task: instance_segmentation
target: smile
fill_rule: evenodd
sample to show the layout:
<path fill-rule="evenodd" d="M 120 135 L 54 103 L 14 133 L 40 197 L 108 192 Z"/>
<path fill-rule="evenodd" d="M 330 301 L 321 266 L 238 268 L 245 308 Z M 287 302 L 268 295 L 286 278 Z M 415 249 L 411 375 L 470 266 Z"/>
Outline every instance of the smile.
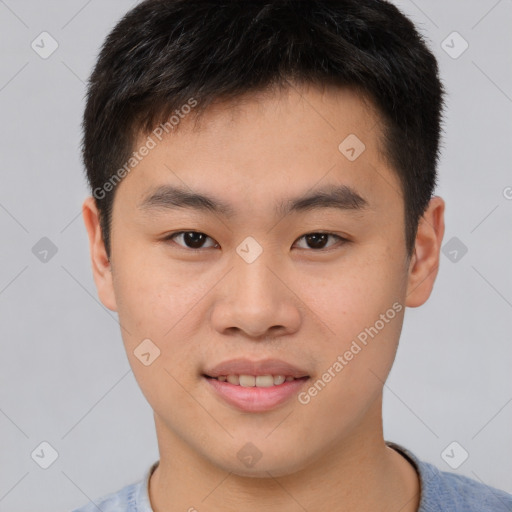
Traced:
<path fill-rule="evenodd" d="M 239 411 L 255 413 L 268 411 L 284 404 L 299 393 L 310 377 L 295 378 L 291 376 L 287 377 L 280 375 L 236 375 L 232 374 L 225 376 L 219 376 L 215 378 L 203 375 L 204 379 L 216 398 L 234 407 Z"/>

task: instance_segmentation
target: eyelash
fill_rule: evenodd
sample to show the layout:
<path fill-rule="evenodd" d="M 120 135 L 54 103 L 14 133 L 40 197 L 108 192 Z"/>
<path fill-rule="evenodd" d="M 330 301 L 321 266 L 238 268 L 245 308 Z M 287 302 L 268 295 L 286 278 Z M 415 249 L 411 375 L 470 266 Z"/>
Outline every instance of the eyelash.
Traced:
<path fill-rule="evenodd" d="M 300 240 L 310 235 L 327 235 L 336 238 L 340 243 L 341 241 L 340 247 L 341 246 L 350 241 L 348 239 L 334 233 L 329 232 L 317 231 L 313 231 L 315 232 L 310 232 L 303 235 L 296 240 Z M 197 231 L 190 230 L 186 231 L 180 231 L 172 233 L 165 237 L 162 241 L 170 241 L 174 243 L 173 239 L 178 236 L 183 234 L 190 233 L 195 233 L 199 234 L 204 235 L 208 238 L 213 239 L 204 233 Z M 182 249 L 196 253 L 206 250 L 203 248 L 196 249 L 176 244 Z M 309 250 L 316 252 L 327 252 L 337 247 L 335 243 L 333 246 L 327 248 L 315 249 L 304 249 Z M 209 247 L 205 249 L 211 249 L 216 247 Z"/>

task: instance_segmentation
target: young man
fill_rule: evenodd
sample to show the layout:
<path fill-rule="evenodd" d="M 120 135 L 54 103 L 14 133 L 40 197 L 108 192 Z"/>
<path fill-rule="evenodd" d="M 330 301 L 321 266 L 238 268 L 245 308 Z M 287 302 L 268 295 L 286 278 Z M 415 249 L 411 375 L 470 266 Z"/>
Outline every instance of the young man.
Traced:
<path fill-rule="evenodd" d="M 84 202 L 83 214 L 89 238 L 94 278 L 102 304 L 119 314 L 123 340 L 133 372 L 154 413 L 160 456 L 142 480 L 78 510 L 83 511 L 287 511 L 511 511 L 512 496 L 462 476 L 440 471 L 401 446 L 384 441 L 382 425 L 382 390 L 395 356 L 406 307 L 419 307 L 428 299 L 436 278 L 444 229 L 444 201 L 434 195 L 443 98 L 436 60 L 411 22 L 391 4 L 376 0 L 303 1 L 149 0 L 138 5 L 122 19 L 107 38 L 90 81 L 84 120 L 83 156 L 93 195 Z"/>

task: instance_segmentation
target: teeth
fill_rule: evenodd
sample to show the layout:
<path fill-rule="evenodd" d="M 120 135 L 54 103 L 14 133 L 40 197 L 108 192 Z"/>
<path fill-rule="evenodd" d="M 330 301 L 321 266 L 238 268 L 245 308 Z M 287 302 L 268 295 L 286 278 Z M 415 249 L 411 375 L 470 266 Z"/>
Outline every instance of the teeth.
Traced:
<path fill-rule="evenodd" d="M 286 380 L 284 376 L 280 375 L 273 377 L 274 381 L 274 385 L 278 385 L 282 384 Z M 290 380 L 294 380 L 294 378 L 292 377 L 290 377 Z"/>
<path fill-rule="evenodd" d="M 255 376 L 245 375 L 240 375 L 239 378 L 239 385 L 243 387 L 254 387 L 256 384 L 256 378 Z"/>
<path fill-rule="evenodd" d="M 270 387 L 282 384 L 286 381 L 290 381 L 294 380 L 294 377 L 286 377 L 282 375 L 261 375 L 257 376 L 249 375 L 228 375 L 226 376 L 220 376 L 216 379 L 222 382 L 228 382 L 235 385 L 239 385 L 243 387 Z"/>
<path fill-rule="evenodd" d="M 239 385 L 239 376 L 237 375 L 228 375 L 227 377 L 227 381 L 232 384 L 237 385 Z"/>

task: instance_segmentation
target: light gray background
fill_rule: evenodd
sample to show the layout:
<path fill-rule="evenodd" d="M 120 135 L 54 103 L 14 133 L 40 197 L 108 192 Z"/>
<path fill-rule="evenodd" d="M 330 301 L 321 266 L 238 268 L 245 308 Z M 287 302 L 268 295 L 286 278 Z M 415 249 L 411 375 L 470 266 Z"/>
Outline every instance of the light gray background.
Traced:
<path fill-rule="evenodd" d="M 0 0 L 1 64 L 0 68 L 1 150 L 0 229 L 2 234 L 0 276 L 0 511 L 66 511 L 139 479 L 158 455 L 152 413 L 134 379 L 123 348 L 117 317 L 98 302 L 90 267 L 87 238 L 79 210 L 87 191 L 79 154 L 80 125 L 84 104 L 85 82 L 92 69 L 99 48 L 110 29 L 135 2 L 117 0 Z M 400 443 L 443 470 L 454 471 L 512 492 L 512 382 L 510 376 L 512 357 L 512 187 L 511 159 L 512 155 L 512 2 L 508 0 L 449 1 L 401 0 L 396 3 L 415 22 L 437 56 L 448 95 L 438 194 L 447 200 L 445 243 L 455 236 L 469 249 L 456 263 L 443 254 L 435 290 L 425 306 L 407 310 L 399 352 L 385 389 L 384 418 L 385 438 Z M 43 30 L 49 32 L 60 46 L 48 59 L 42 59 L 30 46 Z M 469 453 L 469 457 L 456 471 L 449 467 L 440 454 L 455 440 Z M 58 451 L 58 459 L 47 469 L 40 468 L 30 454 L 45 440 Z M 467 50 L 455 60 L 440 45 L 455 30 L 470 44 Z M 31 251 L 40 238 L 49 237 L 59 251 L 44 264 Z M 460 49 L 461 39 L 447 39 L 452 53 Z"/>

